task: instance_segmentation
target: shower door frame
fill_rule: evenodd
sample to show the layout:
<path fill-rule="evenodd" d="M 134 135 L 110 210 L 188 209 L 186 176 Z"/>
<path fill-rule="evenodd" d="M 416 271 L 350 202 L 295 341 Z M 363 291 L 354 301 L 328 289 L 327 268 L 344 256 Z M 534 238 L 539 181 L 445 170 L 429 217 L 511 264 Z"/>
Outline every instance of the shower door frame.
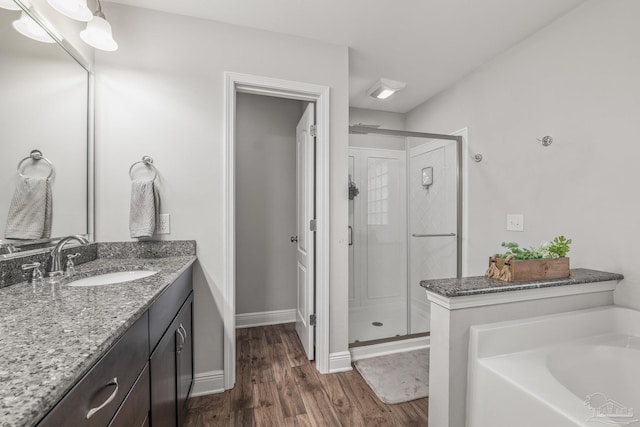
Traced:
<path fill-rule="evenodd" d="M 466 130 L 458 131 L 451 135 L 445 134 L 429 133 L 368 127 L 370 126 L 349 125 L 349 129 L 350 133 L 363 134 L 375 134 L 395 136 L 445 140 L 455 141 L 457 150 L 456 193 L 457 210 L 456 227 L 457 258 L 456 271 L 457 278 L 461 278 L 463 273 L 463 241 L 462 237 L 463 227 L 463 181 L 464 177 L 463 170 L 463 145 L 464 137 L 459 133 L 466 133 Z"/>

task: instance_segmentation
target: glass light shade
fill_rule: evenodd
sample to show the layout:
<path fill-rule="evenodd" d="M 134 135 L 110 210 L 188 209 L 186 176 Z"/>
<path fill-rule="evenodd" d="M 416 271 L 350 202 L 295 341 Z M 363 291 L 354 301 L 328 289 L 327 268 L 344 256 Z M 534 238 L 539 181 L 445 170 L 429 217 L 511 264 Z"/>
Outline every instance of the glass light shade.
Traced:
<path fill-rule="evenodd" d="M 113 38 L 111 26 L 105 19 L 95 15 L 92 20 L 88 22 L 86 29 L 80 32 L 80 36 L 83 41 L 94 48 L 106 51 L 114 51 L 118 49 L 118 45 Z"/>
<path fill-rule="evenodd" d="M 12 10 L 16 11 L 21 10 L 20 6 L 18 6 L 18 4 L 11 0 L 0 0 L 0 8 L 6 9 L 8 10 Z"/>
<path fill-rule="evenodd" d="M 79 21 L 87 22 L 91 20 L 93 16 L 93 14 L 87 5 L 87 0 L 46 0 L 55 10 L 72 19 Z"/>
<path fill-rule="evenodd" d="M 13 26 L 16 31 L 25 36 L 32 39 L 40 42 L 49 43 L 55 43 L 55 40 L 35 21 L 27 14 L 23 11 L 20 16 L 18 20 L 13 21 Z"/>

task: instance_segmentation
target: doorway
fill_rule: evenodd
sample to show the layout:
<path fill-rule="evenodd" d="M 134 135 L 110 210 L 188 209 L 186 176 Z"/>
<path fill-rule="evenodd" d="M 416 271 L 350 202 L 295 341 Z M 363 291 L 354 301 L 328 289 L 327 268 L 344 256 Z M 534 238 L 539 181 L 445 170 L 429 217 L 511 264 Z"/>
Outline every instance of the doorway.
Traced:
<path fill-rule="evenodd" d="M 226 97 L 225 101 L 226 123 L 225 167 L 226 189 L 226 213 L 223 225 L 226 231 L 225 253 L 224 308 L 223 316 L 224 328 L 224 372 L 226 389 L 233 388 L 235 381 L 235 348 L 237 274 L 237 262 L 236 249 L 238 235 L 236 225 L 236 204 L 238 181 L 236 168 L 237 144 L 237 99 L 239 94 L 250 94 L 301 101 L 307 105 L 315 105 L 316 126 L 307 130 L 307 139 L 313 131 L 316 148 L 305 151 L 316 155 L 315 167 L 306 178 L 306 184 L 315 186 L 315 193 L 310 193 L 315 210 L 306 209 L 306 214 L 297 230 L 298 241 L 296 246 L 300 249 L 300 230 L 313 231 L 313 239 L 305 238 L 306 261 L 297 256 L 297 265 L 307 262 L 303 270 L 307 275 L 306 283 L 315 283 L 315 288 L 304 288 L 308 291 L 301 300 L 315 302 L 315 310 L 308 306 L 305 310 L 299 309 L 300 298 L 296 297 L 296 317 L 299 312 L 306 322 L 307 331 L 312 330 L 303 338 L 313 350 L 313 338 L 315 334 L 315 350 L 316 368 L 322 373 L 328 372 L 329 352 L 328 332 L 329 318 L 328 301 L 329 281 L 329 151 L 328 146 L 329 124 L 329 88 L 321 86 L 234 73 L 226 73 Z M 315 311 L 317 321 L 311 330 L 311 318 Z M 315 256 L 308 257 L 309 248 L 315 249 Z M 299 267 L 296 274 L 296 284 L 301 276 Z M 298 187 L 296 194 L 301 194 Z"/>

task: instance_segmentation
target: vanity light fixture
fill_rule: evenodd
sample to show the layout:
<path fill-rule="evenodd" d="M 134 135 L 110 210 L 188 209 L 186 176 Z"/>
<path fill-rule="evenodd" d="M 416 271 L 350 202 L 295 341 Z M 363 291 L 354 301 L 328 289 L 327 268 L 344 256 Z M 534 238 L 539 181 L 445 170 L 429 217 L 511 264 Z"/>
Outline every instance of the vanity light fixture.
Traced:
<path fill-rule="evenodd" d="M 367 94 L 372 97 L 383 100 L 388 98 L 398 91 L 406 87 L 406 83 L 384 78 L 380 78 L 367 92 Z"/>
<path fill-rule="evenodd" d="M 57 11 L 70 18 L 78 21 L 87 22 L 91 20 L 93 16 L 93 14 L 87 5 L 87 0 L 47 0 L 48 4 L 54 8 Z"/>
<path fill-rule="evenodd" d="M 49 43 L 55 43 L 55 40 L 32 18 L 25 12 L 23 11 L 20 16 L 18 20 L 13 21 L 13 26 L 16 31 L 25 36 L 29 38 L 40 42 Z"/>
<path fill-rule="evenodd" d="M 20 6 L 12 0 L 0 0 L 0 8 L 15 11 L 21 10 Z"/>
<path fill-rule="evenodd" d="M 87 24 L 86 29 L 80 32 L 80 36 L 83 41 L 89 45 L 97 49 L 107 51 L 114 51 L 118 49 L 118 45 L 113 38 L 111 26 L 102 11 L 100 1 L 97 0 L 97 8 L 92 19 Z"/>

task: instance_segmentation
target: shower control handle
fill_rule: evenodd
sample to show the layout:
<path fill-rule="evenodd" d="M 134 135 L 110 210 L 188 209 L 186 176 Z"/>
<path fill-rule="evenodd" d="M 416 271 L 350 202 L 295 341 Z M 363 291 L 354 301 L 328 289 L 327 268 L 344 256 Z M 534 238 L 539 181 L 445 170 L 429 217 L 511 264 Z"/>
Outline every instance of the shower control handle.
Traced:
<path fill-rule="evenodd" d="M 291 235 L 290 240 L 292 243 L 297 243 L 298 241 L 298 236 L 292 236 Z"/>

